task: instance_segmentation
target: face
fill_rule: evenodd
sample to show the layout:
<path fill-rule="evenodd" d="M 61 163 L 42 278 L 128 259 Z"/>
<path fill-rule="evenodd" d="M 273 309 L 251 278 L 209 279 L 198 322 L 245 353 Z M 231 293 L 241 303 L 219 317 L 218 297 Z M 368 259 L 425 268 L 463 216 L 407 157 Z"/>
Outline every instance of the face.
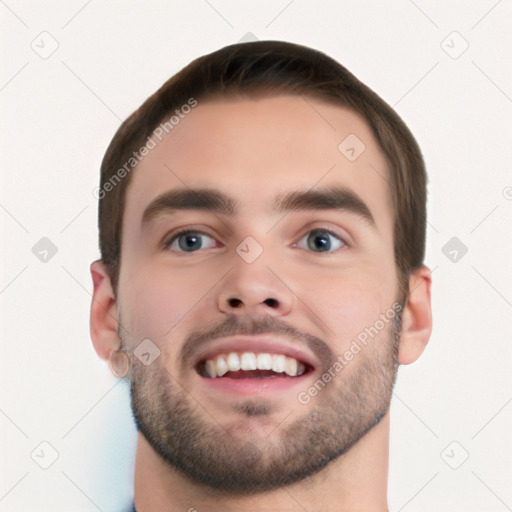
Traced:
<path fill-rule="evenodd" d="M 291 95 L 256 99 L 230 99 L 202 101 L 137 165 L 128 188 L 123 222 L 122 255 L 118 293 L 120 335 L 124 345 L 134 348 L 147 338 L 161 353 L 149 366 L 135 357 L 131 378 L 132 408 L 138 428 L 161 458 L 190 479 L 226 493 L 247 494 L 269 490 L 298 481 L 317 472 L 359 440 L 388 410 L 397 367 L 397 343 L 399 335 L 398 281 L 393 254 L 393 210 L 385 159 L 365 122 L 352 111 L 315 99 Z M 354 161 L 350 143 L 342 152 L 338 146 L 352 133 L 366 146 Z"/>

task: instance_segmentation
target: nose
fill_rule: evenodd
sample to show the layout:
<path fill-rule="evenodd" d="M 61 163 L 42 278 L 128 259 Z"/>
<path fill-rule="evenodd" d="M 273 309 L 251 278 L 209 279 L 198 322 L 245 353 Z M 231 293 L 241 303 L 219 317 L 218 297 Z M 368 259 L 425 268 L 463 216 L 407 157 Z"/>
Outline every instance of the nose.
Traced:
<path fill-rule="evenodd" d="M 289 288 L 282 277 L 262 262 L 247 263 L 240 260 L 228 274 L 220 286 L 218 298 L 218 307 L 220 311 L 232 315 L 259 315 L 286 316 L 292 310 L 295 298 L 293 291 Z"/>

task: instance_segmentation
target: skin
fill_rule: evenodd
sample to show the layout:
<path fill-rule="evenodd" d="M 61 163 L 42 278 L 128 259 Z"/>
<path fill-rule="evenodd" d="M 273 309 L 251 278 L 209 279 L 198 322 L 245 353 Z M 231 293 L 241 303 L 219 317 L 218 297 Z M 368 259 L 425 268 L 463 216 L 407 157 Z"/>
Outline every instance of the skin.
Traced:
<path fill-rule="evenodd" d="M 95 290 L 91 311 L 91 335 L 96 352 L 103 359 L 122 343 L 132 348 L 148 337 L 162 353 L 149 367 L 133 358 L 132 399 L 142 422 L 153 412 L 158 421 L 146 421 L 152 432 L 169 448 L 178 436 L 164 436 L 172 417 L 182 426 L 185 419 L 202 433 L 195 444 L 218 452 L 215 459 L 253 471 L 255 480 L 285 459 L 290 450 L 310 446 L 306 433 L 327 432 L 325 444 L 310 451 L 307 461 L 319 456 L 322 451 L 341 449 L 343 453 L 297 481 L 274 487 L 263 479 L 257 492 L 243 491 L 240 480 L 237 493 L 200 482 L 169 464 L 143 434 L 139 432 L 135 472 L 135 504 L 139 512 L 187 510 L 212 511 L 386 510 L 389 436 L 389 402 L 398 364 L 410 364 L 420 356 L 431 335 L 430 270 L 423 266 L 410 275 L 410 295 L 401 315 L 401 332 L 394 332 L 392 321 L 310 402 L 304 405 L 286 391 L 270 397 L 231 397 L 208 390 L 192 366 L 182 363 L 183 350 L 198 331 L 208 336 L 215 326 L 228 326 L 226 333 L 237 334 L 242 326 L 256 329 L 266 322 L 277 335 L 286 325 L 307 338 L 307 350 L 317 357 L 318 367 L 308 377 L 307 390 L 366 327 L 373 325 L 397 300 L 399 290 L 393 252 L 393 218 L 392 197 L 385 176 L 388 171 L 383 154 L 363 119 L 347 109 L 317 99 L 283 95 L 256 99 L 231 98 L 202 101 L 137 166 L 128 189 L 123 220 L 122 257 L 117 295 L 101 260 L 90 265 Z M 354 213 L 326 210 L 273 213 L 269 206 L 276 195 L 287 192 L 341 184 L 356 193 L 369 208 L 375 220 L 375 229 Z M 163 192 L 182 187 L 213 187 L 241 202 L 235 217 L 193 210 L 158 216 L 146 227 L 141 221 L 144 208 Z M 207 234 L 199 251 L 178 253 L 163 245 L 177 228 L 187 227 Z M 352 163 L 337 148 L 351 132 L 364 142 L 366 150 Z M 333 232 L 331 252 L 316 252 L 306 239 L 313 228 Z M 264 250 L 250 265 L 236 253 L 237 246 L 250 235 Z M 251 405 L 260 407 L 260 414 L 248 414 Z M 193 428 L 182 428 L 183 436 L 193 436 Z M 183 414 L 172 415 L 179 404 Z M 299 459 L 289 459 L 288 470 Z M 250 465 L 254 449 L 258 456 Z M 249 441 L 252 453 L 244 449 Z M 314 349 L 313 339 L 322 350 Z"/>

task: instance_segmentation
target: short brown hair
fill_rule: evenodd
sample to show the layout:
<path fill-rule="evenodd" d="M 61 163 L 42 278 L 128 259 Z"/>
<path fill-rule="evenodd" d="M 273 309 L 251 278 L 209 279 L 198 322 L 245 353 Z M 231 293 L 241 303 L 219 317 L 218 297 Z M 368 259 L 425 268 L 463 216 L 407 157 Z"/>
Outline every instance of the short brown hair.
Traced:
<path fill-rule="evenodd" d="M 123 122 L 110 143 L 101 165 L 99 212 L 99 242 L 102 261 L 106 264 L 114 289 L 117 289 L 120 268 L 122 220 L 127 187 L 132 173 L 123 173 L 123 178 L 119 179 L 121 166 L 125 165 L 167 115 L 189 102 L 190 98 L 199 99 L 240 95 L 292 93 L 327 100 L 355 111 L 365 119 L 377 140 L 386 158 L 390 170 L 389 182 L 394 204 L 394 253 L 401 295 L 404 299 L 408 293 L 408 280 L 412 270 L 422 266 L 425 252 L 427 176 L 419 146 L 409 129 L 393 109 L 375 93 L 335 60 L 316 50 L 292 43 L 277 41 L 259 41 L 231 45 L 196 59 L 171 78 Z"/>

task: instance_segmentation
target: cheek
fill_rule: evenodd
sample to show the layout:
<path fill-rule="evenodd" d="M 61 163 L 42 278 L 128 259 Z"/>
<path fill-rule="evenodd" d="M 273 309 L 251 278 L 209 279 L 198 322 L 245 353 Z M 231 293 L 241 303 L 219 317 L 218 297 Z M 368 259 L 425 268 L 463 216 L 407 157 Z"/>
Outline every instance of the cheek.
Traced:
<path fill-rule="evenodd" d="M 333 339 L 333 349 L 337 351 L 344 350 L 359 334 L 372 325 L 392 306 L 394 300 L 395 282 L 387 276 L 382 276 L 372 273 L 362 273 L 355 268 L 351 271 L 337 275 L 330 274 L 324 277 L 315 279 L 315 286 L 308 289 L 304 296 L 308 298 L 305 304 L 312 309 L 329 329 L 325 333 L 328 338 Z"/>
<path fill-rule="evenodd" d="M 187 316 L 207 290 L 202 290 L 196 281 L 192 282 L 187 274 L 155 272 L 140 272 L 126 287 L 129 292 L 124 295 L 130 298 L 129 310 L 132 323 L 133 335 L 148 338 L 160 343 L 173 336 L 173 332 L 179 328 L 181 323 L 187 321 Z"/>

